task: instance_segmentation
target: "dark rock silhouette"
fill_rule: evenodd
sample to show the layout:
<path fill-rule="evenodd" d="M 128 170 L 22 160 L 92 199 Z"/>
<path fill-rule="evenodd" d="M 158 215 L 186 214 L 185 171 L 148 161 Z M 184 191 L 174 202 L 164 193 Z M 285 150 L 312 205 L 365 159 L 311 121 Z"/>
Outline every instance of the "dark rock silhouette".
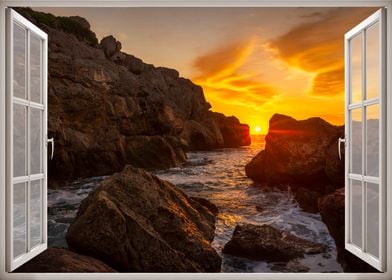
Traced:
<path fill-rule="evenodd" d="M 224 142 L 224 147 L 232 147 L 247 146 L 251 144 L 251 140 L 249 132 L 249 125 L 245 124 L 241 124 L 237 118 L 233 116 L 227 117 L 220 113 L 213 113 L 215 119 L 222 134 Z"/>
<path fill-rule="evenodd" d="M 107 179 L 92 193 L 82 202 L 76 218 L 69 228 L 66 238 L 70 248 L 79 253 L 89 255 L 102 261 L 119 271 L 146 272 L 218 272 L 221 268 L 221 259 L 210 244 L 214 237 L 215 223 L 215 217 L 209 208 L 200 203 L 195 199 L 189 198 L 180 190 L 168 182 L 161 180 L 142 169 L 126 166 L 121 173 L 117 173 Z"/>
<path fill-rule="evenodd" d="M 31 260 L 20 267 L 13 272 L 27 273 L 50 272 L 56 273 L 77 272 L 97 272 L 101 273 L 106 272 L 116 272 L 116 271 L 101 261 L 88 256 L 78 254 L 67 249 L 61 248 L 56 248 L 52 247 L 54 248 L 49 248 Z"/>
<path fill-rule="evenodd" d="M 245 224 L 243 225 L 237 225 L 235 229 L 231 240 L 224 246 L 223 253 L 250 258 L 251 259 L 273 261 L 288 261 L 295 258 L 302 257 L 306 254 L 316 254 L 324 252 L 327 248 L 323 245 L 294 236 L 288 232 L 280 230 L 268 225 L 259 225 Z"/>
<path fill-rule="evenodd" d="M 52 15 L 31 10 L 18 8 L 19 12 L 48 33 L 49 39 L 49 77 L 48 82 L 49 120 L 48 131 L 49 137 L 54 137 L 56 146 L 54 159 L 49 162 L 49 186 L 54 187 L 76 178 L 110 174 L 120 170 L 127 164 L 145 168 L 167 168 L 179 165 L 186 160 L 185 152 L 189 150 L 201 149 L 205 150 L 225 147 L 225 141 L 213 114 L 210 110 L 210 105 L 205 99 L 202 88 L 194 84 L 190 80 L 180 77 L 176 70 L 146 64 L 140 59 L 121 51 L 121 44 L 112 36 L 104 37 L 99 44 L 87 21 L 79 17 L 56 17 Z M 244 135 L 244 128 L 236 124 L 230 131 L 238 130 L 237 135 Z M 232 138 L 229 143 L 229 147 L 236 146 Z M 239 146 L 247 143 L 237 141 Z M 231 117 L 228 122 L 232 123 Z"/>
<path fill-rule="evenodd" d="M 318 208 L 317 203 L 317 199 L 323 195 L 332 192 L 340 185 L 344 183 L 344 152 L 342 159 L 338 159 L 337 142 L 339 137 L 343 137 L 344 129 L 342 126 L 334 126 L 320 118 L 311 118 L 306 120 L 298 121 L 290 117 L 283 115 L 276 114 L 270 119 L 269 126 L 269 131 L 265 139 L 266 140 L 265 149 L 258 154 L 247 164 L 245 168 L 247 176 L 257 183 L 260 184 L 286 187 L 288 184 L 294 192 L 297 200 L 305 210 L 312 212 L 316 212 Z M 343 144 L 341 149 L 344 150 Z"/>

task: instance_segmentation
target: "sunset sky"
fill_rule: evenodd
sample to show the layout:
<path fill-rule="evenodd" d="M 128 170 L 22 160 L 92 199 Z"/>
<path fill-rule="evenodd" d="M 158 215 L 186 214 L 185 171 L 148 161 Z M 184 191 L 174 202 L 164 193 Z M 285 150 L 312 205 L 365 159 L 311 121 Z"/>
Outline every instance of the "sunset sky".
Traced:
<path fill-rule="evenodd" d="M 177 69 L 182 77 L 188 78 L 203 87 L 206 98 L 212 106 L 212 110 L 235 116 L 242 122 L 250 125 L 252 133 L 266 133 L 268 129 L 268 121 L 274 113 L 286 114 L 298 119 L 319 116 L 334 124 L 344 124 L 344 60 L 343 39 L 346 32 L 376 10 L 375 8 L 109 8 L 43 8 L 35 9 L 58 15 L 78 15 L 86 18 L 100 41 L 103 36 L 112 35 L 122 42 L 122 51 L 129 53 L 141 58 L 144 62 Z"/>

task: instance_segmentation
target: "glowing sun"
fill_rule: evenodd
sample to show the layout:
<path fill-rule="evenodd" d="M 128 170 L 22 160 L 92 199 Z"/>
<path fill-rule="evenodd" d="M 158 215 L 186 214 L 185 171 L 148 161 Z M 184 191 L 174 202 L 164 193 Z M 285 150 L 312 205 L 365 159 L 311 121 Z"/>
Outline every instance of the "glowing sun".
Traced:
<path fill-rule="evenodd" d="M 257 134 L 261 133 L 261 127 L 259 126 L 255 126 L 254 128 L 254 132 Z"/>

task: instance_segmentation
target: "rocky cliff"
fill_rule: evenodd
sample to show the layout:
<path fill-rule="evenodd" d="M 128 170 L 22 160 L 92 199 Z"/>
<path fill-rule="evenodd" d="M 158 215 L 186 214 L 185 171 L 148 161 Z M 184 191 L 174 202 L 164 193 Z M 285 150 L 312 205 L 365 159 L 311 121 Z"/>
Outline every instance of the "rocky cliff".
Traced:
<path fill-rule="evenodd" d="M 228 117 L 222 114 L 223 113 L 218 113 L 214 112 L 213 114 L 214 118 L 217 123 L 223 138 L 225 147 L 230 147 L 247 146 L 251 144 L 251 140 L 249 130 L 249 125 L 245 124 L 241 124 L 239 120 L 235 116 Z"/>
<path fill-rule="evenodd" d="M 126 163 L 145 168 L 166 168 L 175 166 L 185 161 L 187 150 L 208 149 L 246 145 L 250 143 L 231 135 L 239 135 L 247 137 L 246 128 L 235 122 L 233 127 L 226 129 L 234 122 L 230 117 L 226 123 L 226 118 L 220 115 L 218 122 L 210 109 L 210 105 L 205 99 L 202 88 L 192 83 L 189 79 L 181 78 L 176 70 L 146 64 L 140 59 L 121 51 L 121 43 L 111 36 L 103 38 L 99 44 L 87 21 L 80 17 L 56 17 L 50 14 L 36 12 L 30 9 L 16 9 L 49 35 L 49 78 L 48 82 L 49 124 L 48 130 L 49 137 L 54 137 L 56 145 L 54 159 L 49 162 L 50 186 L 54 186 L 61 182 L 75 178 L 110 174 L 120 170 Z M 222 134 L 220 127 L 224 127 Z"/>

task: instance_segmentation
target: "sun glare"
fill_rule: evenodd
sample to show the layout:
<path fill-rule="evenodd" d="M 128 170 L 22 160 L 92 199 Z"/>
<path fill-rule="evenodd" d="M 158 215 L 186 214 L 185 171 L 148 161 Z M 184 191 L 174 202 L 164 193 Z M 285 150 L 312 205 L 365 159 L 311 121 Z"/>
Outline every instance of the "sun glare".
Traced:
<path fill-rule="evenodd" d="M 254 129 L 254 133 L 256 134 L 260 134 L 261 132 L 261 127 L 259 126 L 255 126 Z"/>

